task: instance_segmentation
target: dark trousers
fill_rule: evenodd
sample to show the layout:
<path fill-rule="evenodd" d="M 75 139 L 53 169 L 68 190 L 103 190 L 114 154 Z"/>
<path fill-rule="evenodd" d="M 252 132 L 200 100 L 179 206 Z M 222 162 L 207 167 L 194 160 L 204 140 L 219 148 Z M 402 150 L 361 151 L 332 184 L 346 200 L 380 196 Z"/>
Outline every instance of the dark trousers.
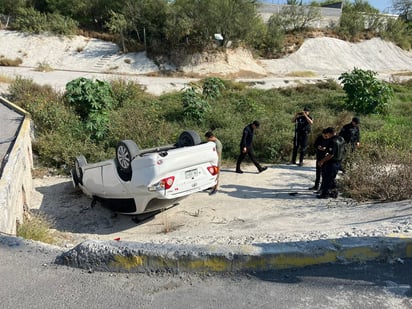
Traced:
<path fill-rule="evenodd" d="M 321 188 L 322 192 L 321 194 L 326 196 L 330 195 L 331 191 L 332 190 L 336 189 L 336 177 L 338 172 L 340 168 L 340 162 L 332 161 L 327 161 L 322 167 L 322 183 Z"/>
<path fill-rule="evenodd" d="M 317 160 L 316 163 L 316 174 L 315 183 L 315 187 L 318 187 L 320 183 L 322 171 L 322 167 L 318 165 L 319 160 Z"/>
<path fill-rule="evenodd" d="M 305 133 L 295 133 L 294 140 L 292 156 L 292 163 L 296 163 L 297 153 L 298 155 L 298 150 L 300 150 L 299 153 L 300 153 L 299 162 L 302 163 L 308 146 L 308 135 Z"/>
<path fill-rule="evenodd" d="M 258 162 L 255 157 L 254 155 L 253 148 L 251 147 L 247 149 L 249 150 L 245 153 L 243 153 L 242 149 L 244 148 L 240 147 L 240 153 L 238 157 L 236 165 L 236 169 L 237 171 L 240 170 L 240 166 L 243 160 L 245 159 L 246 155 L 248 155 L 250 159 L 259 171 L 261 171 L 262 167 Z"/>

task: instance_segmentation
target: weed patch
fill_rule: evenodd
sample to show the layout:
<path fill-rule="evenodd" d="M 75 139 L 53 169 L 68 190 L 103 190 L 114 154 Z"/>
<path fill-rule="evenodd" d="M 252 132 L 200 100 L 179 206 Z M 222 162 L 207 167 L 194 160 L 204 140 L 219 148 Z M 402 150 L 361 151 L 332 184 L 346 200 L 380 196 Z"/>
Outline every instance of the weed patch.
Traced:
<path fill-rule="evenodd" d="M 50 72 L 54 70 L 47 62 L 40 62 L 42 63 L 38 63 L 36 69 L 35 67 L 35 71 L 44 72 Z"/>
<path fill-rule="evenodd" d="M 24 222 L 18 226 L 17 231 L 17 235 L 23 238 L 42 242 L 52 244 L 56 241 L 55 240 L 50 230 L 54 225 L 53 221 L 45 215 L 40 213 L 36 214 L 32 214 L 26 218 Z"/>
<path fill-rule="evenodd" d="M 0 57 L 0 66 L 18 66 L 22 64 L 23 62 L 21 58 L 10 59 L 2 57 Z"/>
<path fill-rule="evenodd" d="M 313 144 L 318 134 L 326 127 L 332 126 L 338 130 L 355 115 L 344 107 L 345 94 L 340 85 L 331 80 L 309 85 L 269 90 L 251 89 L 244 84 L 226 80 L 210 79 L 206 86 L 208 97 L 203 97 L 201 81 L 193 86 L 200 91 L 192 96 L 187 95 L 194 93 L 182 91 L 164 94 L 158 97 L 148 94 L 136 83 L 119 79 L 110 83 L 110 91 L 105 92 L 113 108 L 94 108 L 106 106 L 99 103 L 74 105 L 69 103 L 66 95 L 57 93 L 50 87 L 37 85 L 30 80 L 17 78 L 9 86 L 10 100 L 30 113 L 34 123 L 36 139 L 33 144 L 33 151 L 39 159 L 39 163 L 46 167 L 69 173 L 74 157 L 82 153 L 90 163 L 113 157 L 115 147 L 118 141 L 124 139 L 134 140 L 140 148 L 149 148 L 175 141 L 182 131 L 189 129 L 202 133 L 212 130 L 223 143 L 223 162 L 231 165 L 238 156 L 240 139 L 243 127 L 257 118 L 262 124 L 255 134 L 254 145 L 256 157 L 262 162 L 271 164 L 290 161 L 293 142 L 294 127 L 291 118 L 298 111 L 307 106 L 311 109 L 314 121 L 308 143 L 307 158 L 315 155 Z M 364 157 L 353 157 L 342 186 L 346 193 L 357 199 L 398 200 L 410 196 L 410 177 L 403 171 L 410 171 L 410 160 L 412 133 L 412 124 L 408 118 L 412 113 L 412 92 L 411 82 L 393 84 L 394 96 L 388 115 L 362 115 L 361 136 L 361 148 L 355 153 Z M 104 128 L 104 138 L 95 139 L 84 123 L 91 111 L 107 120 L 92 122 Z M 196 103 L 205 101 L 208 105 L 199 116 Z M 165 219 L 165 233 L 175 228 Z M 89 98 L 90 90 L 86 90 L 80 98 Z M 393 161 L 394 157 L 402 157 L 404 161 Z M 377 186 L 386 182 L 384 189 Z M 372 181 L 376 182 L 376 187 L 369 185 Z M 390 169 L 379 170 L 382 166 Z M 401 182 L 409 184 L 406 188 Z M 375 150 L 380 147 L 385 150 Z M 186 99 L 187 107 L 183 104 Z"/>

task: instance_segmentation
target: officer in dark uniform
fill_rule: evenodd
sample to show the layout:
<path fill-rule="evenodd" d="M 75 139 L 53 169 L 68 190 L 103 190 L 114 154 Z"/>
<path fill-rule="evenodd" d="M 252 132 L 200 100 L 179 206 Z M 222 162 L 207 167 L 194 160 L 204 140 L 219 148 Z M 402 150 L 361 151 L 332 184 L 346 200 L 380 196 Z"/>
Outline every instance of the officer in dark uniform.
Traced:
<path fill-rule="evenodd" d="M 240 153 L 237 160 L 236 169 L 236 173 L 243 173 L 240 166 L 247 154 L 250 159 L 254 164 L 258 170 L 259 174 L 267 169 L 267 167 L 262 167 L 257 161 L 254 155 L 253 146 L 252 144 L 255 130 L 260 127 L 259 121 L 255 120 L 244 128 L 242 136 L 240 143 Z"/>
<path fill-rule="evenodd" d="M 325 129 L 324 129 L 321 134 L 318 135 L 314 143 L 314 147 L 316 152 L 316 175 L 315 182 L 314 186 L 309 188 L 309 190 L 318 190 L 319 188 L 320 181 L 321 177 L 321 172 L 322 168 L 318 163 L 320 160 L 324 158 L 326 154 L 326 150 L 329 143 L 328 139 L 326 138 Z"/>
<path fill-rule="evenodd" d="M 326 198 L 331 197 L 336 198 L 338 195 L 336 183 L 336 178 L 337 174 L 340 169 L 341 162 L 343 158 L 344 154 L 345 143 L 344 139 L 340 136 L 336 134 L 334 128 L 330 127 L 325 129 L 325 136 L 328 141 L 325 157 L 318 162 L 318 164 L 322 169 L 322 178 L 321 193 L 317 198 Z"/>
<path fill-rule="evenodd" d="M 308 136 L 311 130 L 311 125 L 313 124 L 313 120 L 311 116 L 310 117 L 310 112 L 309 108 L 305 107 L 303 112 L 299 112 L 292 118 L 292 122 L 295 123 L 295 129 L 294 140 L 291 164 L 296 164 L 296 160 L 298 151 L 300 149 L 299 166 L 303 166 L 303 161 L 306 151 L 308 144 Z"/>
<path fill-rule="evenodd" d="M 344 125 L 338 135 L 343 137 L 347 145 L 351 147 L 351 151 L 360 146 L 360 131 L 359 127 L 360 123 L 360 119 L 357 117 L 353 117 L 351 123 Z"/>

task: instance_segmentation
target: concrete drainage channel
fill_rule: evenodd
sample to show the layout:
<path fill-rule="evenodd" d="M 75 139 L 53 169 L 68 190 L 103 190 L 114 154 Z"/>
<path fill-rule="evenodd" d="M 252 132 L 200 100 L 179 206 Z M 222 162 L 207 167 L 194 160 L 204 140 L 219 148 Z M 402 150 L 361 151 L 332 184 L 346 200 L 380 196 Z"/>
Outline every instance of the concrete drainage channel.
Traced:
<path fill-rule="evenodd" d="M 294 268 L 330 263 L 346 263 L 374 261 L 396 262 L 406 258 L 412 258 L 412 238 L 399 238 L 383 237 L 369 238 L 350 238 L 304 242 L 247 245 L 234 247 L 224 246 L 166 245 L 149 244 L 117 241 L 87 241 L 64 253 L 56 258 L 56 263 L 84 269 L 91 271 L 140 272 L 155 271 L 184 272 L 245 272 L 275 270 Z"/>

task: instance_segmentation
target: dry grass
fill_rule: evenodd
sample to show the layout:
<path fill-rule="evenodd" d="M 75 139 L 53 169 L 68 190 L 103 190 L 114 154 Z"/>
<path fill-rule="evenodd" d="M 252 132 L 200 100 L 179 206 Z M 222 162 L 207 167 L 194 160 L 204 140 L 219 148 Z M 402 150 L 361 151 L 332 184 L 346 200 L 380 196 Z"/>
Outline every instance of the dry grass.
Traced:
<path fill-rule="evenodd" d="M 170 221 L 169 219 L 166 211 L 162 211 L 163 221 L 163 227 L 161 231 L 161 233 L 166 234 L 174 231 L 179 229 L 182 225 L 179 225 Z"/>
<path fill-rule="evenodd" d="M 287 74 L 286 76 L 291 77 L 317 77 L 317 74 L 311 71 L 294 71 L 292 72 Z"/>
<path fill-rule="evenodd" d="M 44 72 L 49 72 L 55 70 L 46 62 L 40 62 L 42 63 L 38 63 L 36 68 L 34 69 L 35 71 Z"/>
<path fill-rule="evenodd" d="M 2 56 L 0 58 L 0 66 L 19 66 L 23 62 L 21 58 L 9 59 Z"/>
<path fill-rule="evenodd" d="M 23 238 L 32 240 L 39 241 L 50 244 L 54 244 L 55 240 L 52 234 L 51 230 L 54 226 L 54 222 L 50 218 L 43 214 L 38 213 L 36 214 L 31 214 L 30 216 L 26 216 L 26 218 L 24 222 L 18 226 L 17 231 L 17 236 L 23 237 Z"/>
<path fill-rule="evenodd" d="M 412 158 L 408 153 L 401 156 L 395 152 L 386 150 L 362 152 L 357 151 L 348 159 L 348 164 L 345 168 L 346 172 L 341 182 L 346 193 L 351 197 L 358 201 L 365 201 L 369 200 L 382 201 L 393 201 L 406 200 L 412 198 Z"/>
<path fill-rule="evenodd" d="M 14 78 L 8 77 L 10 76 L 0 75 L 0 83 L 12 83 L 14 80 Z"/>
<path fill-rule="evenodd" d="M 412 76 L 412 72 L 410 71 L 406 72 L 401 72 L 393 74 L 391 75 L 394 76 Z"/>

